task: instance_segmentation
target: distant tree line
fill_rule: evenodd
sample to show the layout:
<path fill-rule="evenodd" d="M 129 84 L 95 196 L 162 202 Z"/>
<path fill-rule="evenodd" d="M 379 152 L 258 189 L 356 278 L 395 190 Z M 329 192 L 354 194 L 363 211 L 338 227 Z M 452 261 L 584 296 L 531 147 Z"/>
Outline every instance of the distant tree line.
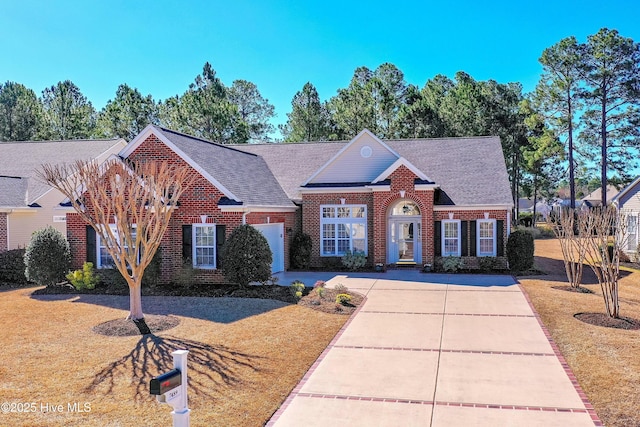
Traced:
<path fill-rule="evenodd" d="M 545 50 L 539 60 L 544 69 L 534 93 L 523 94 L 521 83 L 499 83 L 493 80 L 477 81 L 467 73 L 457 72 L 453 79 L 438 74 L 420 87 L 407 83 L 401 70 L 391 63 L 385 63 L 372 70 L 366 67 L 357 67 L 348 86 L 337 90 L 335 96 L 323 101 L 312 83 L 308 82 L 293 96 L 291 110 L 285 123 L 277 126 L 282 139 L 273 140 L 275 130 L 271 122 L 275 115 L 273 105 L 261 95 L 256 85 L 246 80 L 235 80 L 230 87 L 225 86 L 209 62 L 183 94 L 158 102 L 123 83 L 118 87 L 115 97 L 98 113 L 74 83 L 66 80 L 44 90 L 39 98 L 31 89 L 13 81 L 0 84 L 0 140 L 69 139 L 100 137 L 121 137 L 130 140 L 150 122 L 220 143 L 287 142 L 349 140 L 365 127 L 383 139 L 498 135 L 501 139 L 514 199 L 522 195 L 549 195 L 558 182 L 568 182 L 571 189 L 571 199 L 575 200 L 575 181 L 591 180 L 594 159 L 600 164 L 600 183 L 604 188 L 608 180 L 627 183 L 632 177 L 628 173 L 636 167 L 640 142 L 640 46 L 631 39 L 620 36 L 617 31 L 604 28 L 581 44 L 572 36 Z"/>

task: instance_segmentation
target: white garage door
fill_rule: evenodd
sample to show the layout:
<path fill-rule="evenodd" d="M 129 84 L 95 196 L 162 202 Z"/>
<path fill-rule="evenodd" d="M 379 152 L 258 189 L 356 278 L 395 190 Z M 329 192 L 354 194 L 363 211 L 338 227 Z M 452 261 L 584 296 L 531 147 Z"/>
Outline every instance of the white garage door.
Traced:
<path fill-rule="evenodd" d="M 272 253 L 273 262 L 272 263 L 272 273 L 284 271 L 284 223 L 274 223 L 272 224 L 258 224 L 252 225 L 264 235 L 268 242 Z"/>

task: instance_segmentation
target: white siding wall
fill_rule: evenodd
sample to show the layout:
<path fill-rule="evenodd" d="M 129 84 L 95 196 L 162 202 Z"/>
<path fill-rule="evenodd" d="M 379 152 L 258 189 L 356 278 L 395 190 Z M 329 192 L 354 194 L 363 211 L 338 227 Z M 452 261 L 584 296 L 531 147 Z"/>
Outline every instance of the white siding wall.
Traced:
<path fill-rule="evenodd" d="M 369 135 L 364 134 L 357 140 L 353 141 L 341 155 L 330 165 L 311 181 L 313 183 L 338 183 L 361 182 L 370 182 L 397 160 L 396 156 Z M 367 145 L 372 148 L 372 152 L 371 156 L 367 158 L 363 158 L 361 154 L 361 148 Z"/>

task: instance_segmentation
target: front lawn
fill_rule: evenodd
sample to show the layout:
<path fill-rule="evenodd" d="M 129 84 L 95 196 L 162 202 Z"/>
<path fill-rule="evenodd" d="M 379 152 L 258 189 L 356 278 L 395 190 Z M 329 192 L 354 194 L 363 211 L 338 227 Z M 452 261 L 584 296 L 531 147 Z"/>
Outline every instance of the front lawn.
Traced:
<path fill-rule="evenodd" d="M 157 403 L 149 393 L 149 380 L 154 376 L 172 368 L 171 351 L 181 348 L 189 349 L 189 405 L 192 410 L 191 423 L 195 426 L 257 426 L 265 423 L 346 321 L 348 316 L 331 314 L 279 301 L 241 298 L 143 297 L 143 309 L 150 314 L 170 314 L 179 320 L 178 326 L 153 335 L 116 337 L 97 334 L 92 328 L 109 320 L 125 317 L 128 312 L 128 297 L 108 295 L 31 295 L 35 288 L 0 290 L 2 300 L 0 345 L 4 362 L 0 368 L 0 403 L 8 401 L 11 412 L 5 414 L 6 404 L 0 414 L 0 425 L 23 426 L 96 426 L 171 425 L 171 407 Z"/>
<path fill-rule="evenodd" d="M 582 312 L 605 313 L 605 308 L 601 290 L 589 267 L 585 266 L 585 277 L 582 283 L 594 294 L 569 292 L 552 288 L 567 285 L 559 242 L 555 239 L 535 241 L 536 267 L 547 272 L 547 276 L 520 278 L 520 282 L 530 297 L 543 322 L 550 332 L 604 424 L 610 426 L 631 427 L 640 425 L 640 331 L 616 329 L 590 325 L 574 318 L 574 314 Z M 621 316 L 640 320 L 640 271 L 629 270 L 623 272 L 624 277 L 620 281 Z"/>

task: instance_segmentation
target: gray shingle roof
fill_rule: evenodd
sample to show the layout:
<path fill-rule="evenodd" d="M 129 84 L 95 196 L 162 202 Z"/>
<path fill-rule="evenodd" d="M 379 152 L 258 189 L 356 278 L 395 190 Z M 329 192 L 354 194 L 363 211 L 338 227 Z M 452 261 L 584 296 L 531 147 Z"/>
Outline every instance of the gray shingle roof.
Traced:
<path fill-rule="evenodd" d="M 162 135 L 174 144 L 192 160 L 241 200 L 244 205 L 293 207 L 293 204 L 278 182 L 267 164 L 263 158 L 228 146 L 222 145 L 159 127 L 155 127 Z"/>
<path fill-rule="evenodd" d="M 507 172 L 499 137 L 465 137 L 463 138 L 450 138 L 403 140 L 384 140 L 387 145 L 418 168 L 437 184 L 443 192 L 442 199 L 460 206 L 487 205 L 513 205 Z M 259 155 L 263 157 L 290 198 L 294 200 L 301 200 L 300 185 L 349 142 L 323 142 L 321 143 L 264 144 L 234 146 L 238 149 Z"/>
<path fill-rule="evenodd" d="M 24 185 L 28 193 L 26 200 L 23 194 L 20 206 L 26 206 L 48 191 L 50 187 L 35 178 L 35 172 L 45 163 L 56 164 L 71 163 L 77 160 L 85 160 L 92 159 L 102 154 L 121 141 L 120 139 L 110 139 L 106 140 L 87 140 L 8 142 L 0 142 L 0 176 L 12 176 L 24 178 L 20 185 Z M 5 205 L 3 200 L 15 200 L 18 189 L 14 188 L 15 181 L 7 181 L 0 184 L 0 206 Z"/>
<path fill-rule="evenodd" d="M 22 207 L 26 206 L 27 184 L 27 179 L 18 177 L 0 176 L 0 206 L 7 207 Z"/>

